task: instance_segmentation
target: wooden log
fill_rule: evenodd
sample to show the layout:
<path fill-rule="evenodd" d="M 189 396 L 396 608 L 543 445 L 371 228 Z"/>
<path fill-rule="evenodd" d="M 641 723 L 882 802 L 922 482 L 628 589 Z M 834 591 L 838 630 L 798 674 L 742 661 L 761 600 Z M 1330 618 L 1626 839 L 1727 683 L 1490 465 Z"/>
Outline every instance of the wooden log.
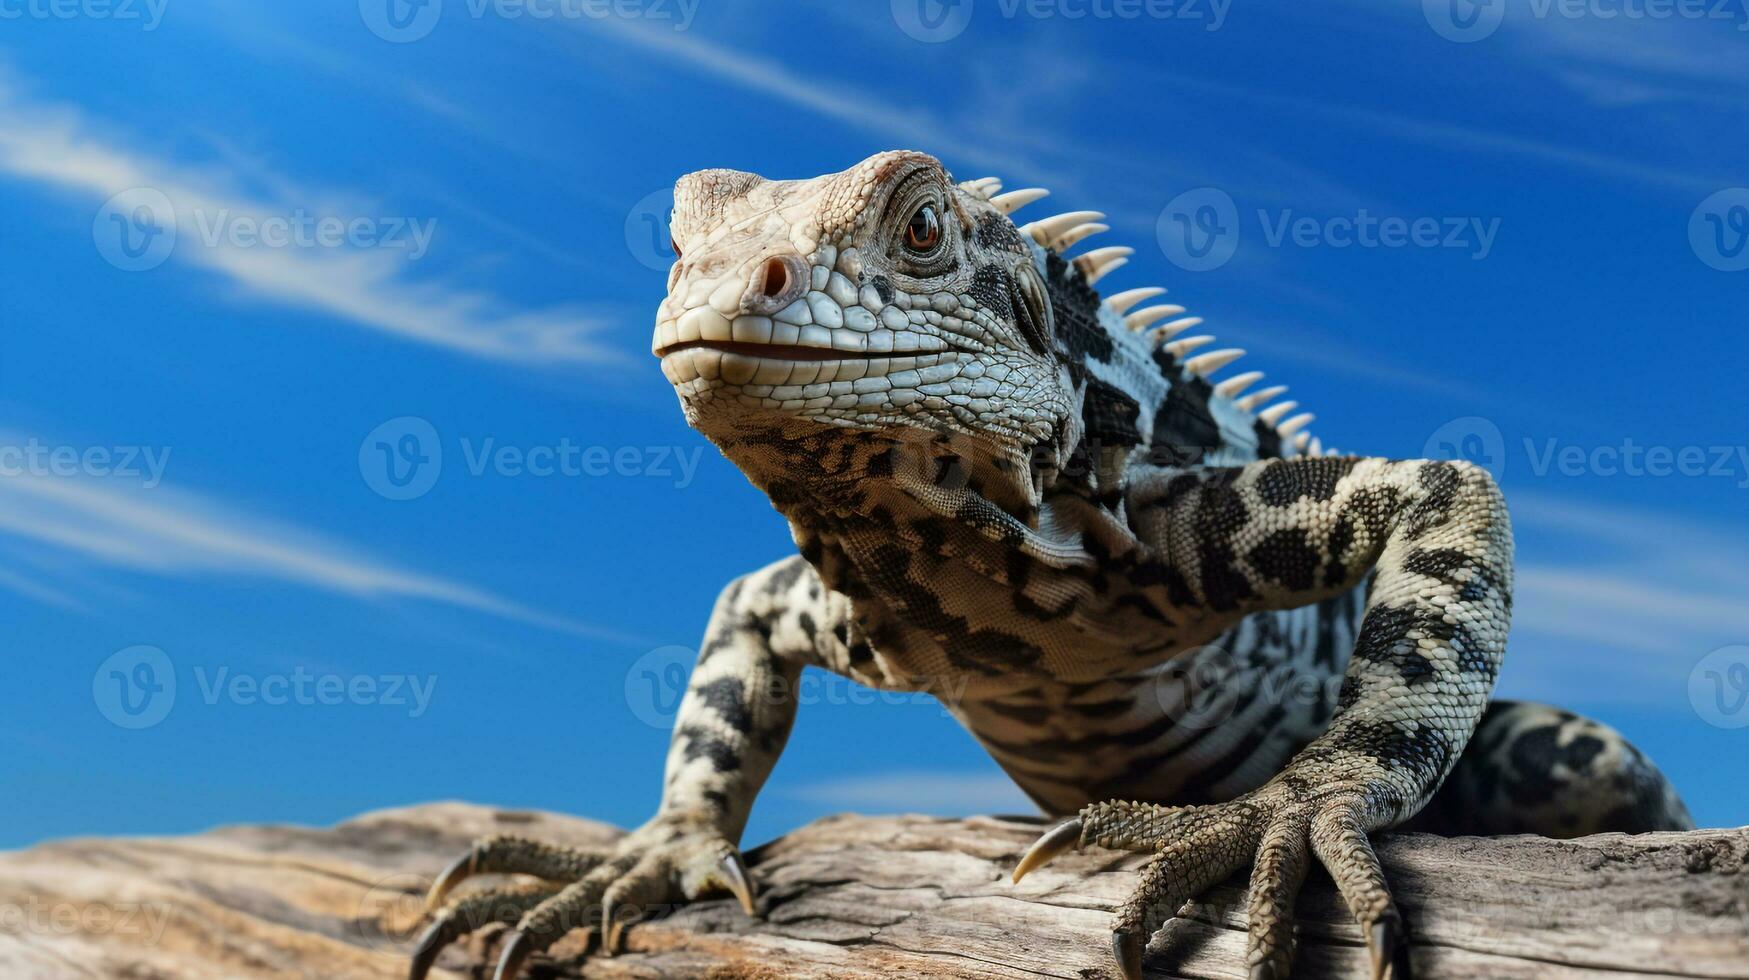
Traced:
<path fill-rule="evenodd" d="M 435 873 L 479 834 L 513 833 L 584 845 L 610 843 L 621 831 L 580 819 L 446 803 L 369 814 L 334 828 L 237 827 L 184 838 L 73 840 L 0 856 L 0 977 L 16 980 L 86 977 L 252 980 L 256 978 L 395 978 L 405 976 L 407 948 L 418 931 L 421 898 Z M 635 925 L 618 957 L 585 956 L 590 934 L 578 932 L 537 963 L 535 975 L 602 978 L 706 977 L 718 980 L 805 978 L 983 977 L 1082 980 L 1115 977 L 1107 946 L 1112 911 L 1131 889 L 1139 856 L 1093 849 L 1065 855 L 1016 887 L 1008 872 L 1043 824 L 1028 818 L 845 817 L 823 820 L 750 852 L 763 918 L 751 921 L 725 899 L 698 903 Z M 1749 829 L 1635 836 L 1605 835 L 1575 841 L 1383 835 L 1377 845 L 1411 932 L 1411 959 L 1417 978 L 1663 977 L 1749 978 Z M 1150 977 L 1245 977 L 1242 878 L 1224 885 L 1155 937 L 1145 964 Z M 1314 873 L 1300 899 L 1296 977 L 1365 976 L 1365 947 L 1325 877 Z M 488 977 L 502 928 L 492 926 L 445 953 L 434 978 Z"/>

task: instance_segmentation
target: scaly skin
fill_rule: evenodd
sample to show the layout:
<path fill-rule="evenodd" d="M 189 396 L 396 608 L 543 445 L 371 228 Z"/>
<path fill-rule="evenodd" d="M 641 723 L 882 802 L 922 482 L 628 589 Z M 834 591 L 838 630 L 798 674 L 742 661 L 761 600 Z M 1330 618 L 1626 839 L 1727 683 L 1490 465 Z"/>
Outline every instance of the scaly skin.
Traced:
<path fill-rule="evenodd" d="M 442 909 L 414 961 L 420 979 L 448 941 L 487 922 L 516 922 L 497 974 L 505 979 L 571 928 L 598 923 L 609 954 L 624 928 L 616 912 L 730 891 L 753 913 L 752 884 L 736 849 L 752 803 L 789 735 L 799 671 L 820 666 L 875 687 L 952 693 L 947 705 L 1047 813 L 1078 814 L 1042 838 L 1015 871 L 1018 879 L 1066 848 L 1093 843 L 1154 854 L 1116 919 L 1112 949 L 1125 976 L 1140 977 L 1146 939 L 1185 902 L 1240 868 L 1251 867 L 1249 962 L 1254 978 L 1287 974 L 1295 893 L 1314 859 L 1330 871 L 1372 950 L 1375 978 L 1400 967 L 1403 928 L 1367 835 L 1416 818 L 1447 833 L 1494 826 L 1548 834 L 1685 827 L 1688 817 L 1656 769 L 1608 728 L 1544 708 L 1488 703 L 1506 645 L 1513 548 L 1505 504 L 1487 473 L 1468 464 L 1326 456 L 1276 388 L 1244 396 L 1259 374 L 1211 380 L 1242 351 L 1195 352 L 1213 338 L 1180 336 L 1200 322 L 1170 304 L 1131 309 L 1160 290 L 1129 290 L 1103 300 L 1093 288 L 1130 250 L 1096 247 L 1071 260 L 1061 254 L 1104 227 L 1090 211 L 1016 227 L 1006 215 L 1043 192 L 1000 194 L 993 179 L 956 184 L 925 154 L 892 151 L 816 180 L 774 181 L 734 171 L 700 171 L 677 184 L 673 230 L 678 254 L 652 342 L 689 422 L 715 442 L 789 521 L 801 554 L 735 581 L 719 600 L 678 718 L 658 815 L 608 853 L 582 853 L 506 839 L 481 842 L 433 888 L 434 910 L 473 872 L 528 873 L 548 883 L 474 894 Z"/>

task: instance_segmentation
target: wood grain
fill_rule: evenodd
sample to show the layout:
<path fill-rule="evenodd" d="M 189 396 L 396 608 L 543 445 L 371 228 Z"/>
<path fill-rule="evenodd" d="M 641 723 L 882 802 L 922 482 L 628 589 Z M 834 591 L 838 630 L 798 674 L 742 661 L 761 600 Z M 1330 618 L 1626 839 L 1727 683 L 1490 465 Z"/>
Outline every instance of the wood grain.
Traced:
<path fill-rule="evenodd" d="M 446 803 L 369 814 L 334 828 L 238 827 L 176 839 L 74 840 L 0 856 L 0 975 L 11 980 L 90 978 L 254 980 L 258 978 L 397 978 L 405 975 L 405 950 L 418 929 L 420 899 L 434 874 L 476 835 L 512 832 L 580 845 L 610 842 L 619 830 L 574 818 Z M 1043 825 L 1027 818 L 942 819 L 901 816 L 832 818 L 810 825 L 748 854 L 762 889 L 758 922 L 727 901 L 702 902 L 635 926 L 618 957 L 582 956 L 589 934 L 575 934 L 538 968 L 548 976 L 618 978 L 707 977 L 717 980 L 800 978 L 988 977 L 1089 979 L 1115 977 L 1107 953 L 1110 913 L 1130 889 L 1138 856 L 1096 850 L 1064 856 L 1015 887 L 1007 873 Z M 1411 930 L 1413 967 L 1419 978 L 1668 977 L 1749 978 L 1749 829 L 1579 839 L 1382 837 L 1378 847 Z M 1243 978 L 1244 922 L 1237 880 L 1198 903 L 1154 938 L 1146 964 L 1150 977 Z M 1365 952 L 1325 878 L 1314 874 L 1301 899 L 1296 977 L 1364 976 Z M 502 931 L 494 927 L 447 953 L 434 977 L 481 977 Z"/>

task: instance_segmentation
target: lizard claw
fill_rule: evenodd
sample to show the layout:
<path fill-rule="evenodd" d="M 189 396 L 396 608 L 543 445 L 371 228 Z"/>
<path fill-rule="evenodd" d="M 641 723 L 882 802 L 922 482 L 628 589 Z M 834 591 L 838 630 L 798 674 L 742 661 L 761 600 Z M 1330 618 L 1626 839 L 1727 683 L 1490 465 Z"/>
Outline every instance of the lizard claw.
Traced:
<path fill-rule="evenodd" d="M 1012 873 L 1012 883 L 1018 883 L 1027 874 L 1050 861 L 1065 851 L 1080 845 L 1082 832 L 1082 821 L 1078 816 L 1064 821 L 1041 836 L 1022 858 Z"/>
<path fill-rule="evenodd" d="M 427 914 L 434 913 L 442 907 L 445 900 L 455 887 L 474 873 L 478 850 L 472 850 L 456 860 L 443 871 L 433 884 L 426 898 L 425 907 Z"/>
<path fill-rule="evenodd" d="M 1144 936 L 1139 932 L 1118 928 L 1112 934 L 1112 951 L 1124 980 L 1143 980 L 1142 960 L 1145 943 Z"/>
<path fill-rule="evenodd" d="M 1394 917 L 1384 917 L 1371 926 L 1368 936 L 1368 948 L 1370 956 L 1372 980 L 1408 980 L 1407 970 L 1398 968 L 1401 933 L 1400 925 Z"/>
<path fill-rule="evenodd" d="M 420 938 L 411 956 L 408 976 L 410 980 L 425 980 L 445 946 L 455 938 L 450 934 L 451 920 L 446 917 L 434 922 Z"/>
<path fill-rule="evenodd" d="M 493 976 L 493 980 L 513 980 L 520 975 L 521 968 L 527 959 L 536 951 L 536 945 L 527 932 L 517 930 L 510 933 L 506 941 L 498 964 Z"/>
<path fill-rule="evenodd" d="M 720 860 L 720 875 L 724 885 L 737 899 L 747 916 L 756 917 L 753 889 L 743 860 L 738 851 L 730 851 Z"/>
<path fill-rule="evenodd" d="M 461 937 L 490 923 L 515 923 L 525 914 L 558 892 L 558 885 L 546 884 L 501 887 L 482 890 L 464 897 L 435 915 L 431 924 L 419 939 L 412 952 L 408 980 L 425 980 L 444 949 Z"/>
<path fill-rule="evenodd" d="M 619 947 L 620 938 L 630 921 L 616 921 L 615 917 L 617 910 L 614 903 L 608 899 L 604 899 L 602 908 L 601 943 L 601 952 L 603 956 L 612 958 Z"/>
<path fill-rule="evenodd" d="M 1273 960 L 1267 960 L 1251 965 L 1249 972 L 1249 980 L 1283 980 Z"/>

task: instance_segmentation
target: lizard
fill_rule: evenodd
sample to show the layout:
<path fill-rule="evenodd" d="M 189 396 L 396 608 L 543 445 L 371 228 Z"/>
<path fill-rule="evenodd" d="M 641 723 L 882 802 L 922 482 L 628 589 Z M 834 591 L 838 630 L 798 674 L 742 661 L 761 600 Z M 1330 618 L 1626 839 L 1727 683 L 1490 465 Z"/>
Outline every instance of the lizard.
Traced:
<path fill-rule="evenodd" d="M 1014 881 L 1070 848 L 1100 846 L 1149 854 L 1113 925 L 1112 953 L 1124 978 L 1136 980 L 1152 934 L 1207 888 L 1249 867 L 1247 962 L 1252 978 L 1286 977 L 1291 964 L 1294 897 L 1314 861 L 1328 870 L 1368 946 L 1373 980 L 1407 975 L 1406 932 L 1369 838 L 1385 828 L 1559 836 L 1688 828 L 1693 822 L 1663 773 L 1611 727 L 1547 706 L 1490 699 L 1509 633 L 1513 538 L 1504 496 L 1487 470 L 1466 461 L 1400 460 L 1327 452 L 1282 388 L 1227 369 L 1244 353 L 1195 330 L 1202 323 L 1151 286 L 1102 295 L 1097 288 L 1134 250 L 1080 243 L 1109 229 L 1097 211 L 1072 211 L 1020 225 L 1010 216 L 1047 193 L 986 178 L 958 182 L 929 154 L 891 150 L 824 177 L 782 181 L 720 168 L 686 175 L 674 186 L 673 263 L 651 343 L 688 423 L 717 445 L 788 521 L 798 554 L 733 581 L 719 597 L 679 708 L 657 815 L 609 849 L 585 852 L 506 835 L 479 840 L 437 879 L 427 901 L 434 920 L 415 948 L 410 977 L 423 980 L 445 945 L 491 921 L 511 924 L 494 976 L 506 980 L 572 928 L 593 927 L 607 955 L 621 945 L 629 911 L 727 891 L 755 915 L 755 882 L 738 847 L 749 813 L 793 726 L 800 671 L 822 667 L 878 689 L 953 692 L 946 706 L 1045 813 L 1064 818 L 1018 860 Z M 522 874 L 535 881 L 453 893 L 461 881 L 480 873 Z"/>

